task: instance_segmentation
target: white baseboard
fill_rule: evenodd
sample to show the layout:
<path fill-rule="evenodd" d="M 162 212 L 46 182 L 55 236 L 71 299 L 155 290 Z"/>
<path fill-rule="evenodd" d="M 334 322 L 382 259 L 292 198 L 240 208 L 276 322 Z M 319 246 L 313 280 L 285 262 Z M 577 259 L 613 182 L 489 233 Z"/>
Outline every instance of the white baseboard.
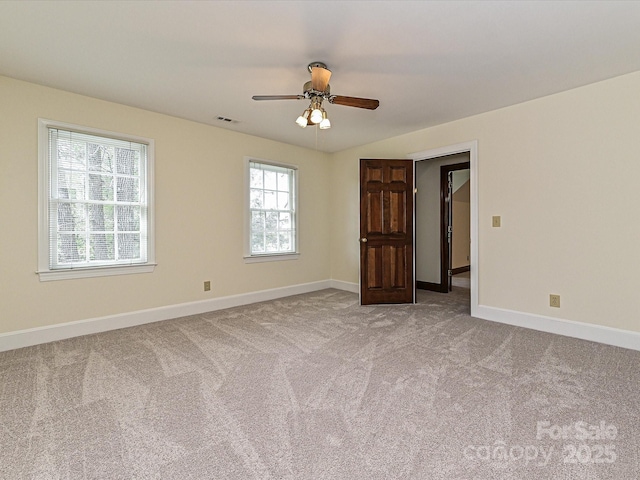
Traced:
<path fill-rule="evenodd" d="M 359 284 L 350 282 L 335 280 L 331 280 L 330 283 L 331 288 L 339 289 L 353 293 L 359 293 Z"/>
<path fill-rule="evenodd" d="M 640 351 L 640 332 L 619 329 L 598 325 L 520 312 L 481 305 L 477 305 L 472 310 L 472 316 L 477 318 L 536 330 L 595 342 L 630 349 Z"/>
<path fill-rule="evenodd" d="M 124 328 L 175 318 L 245 305 L 330 288 L 340 289 L 342 284 L 347 282 L 336 282 L 329 280 L 321 281 L 284 287 L 193 302 L 137 311 L 114 315 L 28 329 L 0 334 L 0 352 L 80 336 Z"/>
<path fill-rule="evenodd" d="M 640 351 L 640 332 L 619 329 L 598 325 L 544 316 L 480 305 L 472 306 L 472 316 L 481 319 L 575 338 Z M 331 280 L 331 287 L 359 294 L 359 284 L 335 280 Z"/>
<path fill-rule="evenodd" d="M 0 352 L 74 337 L 102 332 L 229 308 L 330 288 L 338 289 L 354 293 L 359 293 L 359 284 L 336 280 L 321 281 L 229 296 L 114 315 L 0 334 Z M 515 311 L 475 304 L 472 308 L 472 316 L 482 319 L 600 343 L 640 351 L 640 332 L 631 331 Z"/>

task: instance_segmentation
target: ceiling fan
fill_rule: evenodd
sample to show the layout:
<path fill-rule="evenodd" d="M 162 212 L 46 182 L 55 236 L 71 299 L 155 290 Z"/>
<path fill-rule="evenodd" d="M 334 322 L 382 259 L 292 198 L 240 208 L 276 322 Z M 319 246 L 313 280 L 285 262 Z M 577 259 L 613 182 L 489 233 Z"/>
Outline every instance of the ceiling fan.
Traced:
<path fill-rule="evenodd" d="M 331 72 L 324 63 L 318 62 L 313 62 L 308 65 L 308 69 L 311 75 L 311 80 L 305 83 L 303 87 L 303 94 L 299 95 L 260 95 L 252 96 L 253 100 L 297 100 L 306 99 L 310 100 L 310 105 L 295 122 L 304 129 L 308 125 L 318 125 L 322 129 L 330 128 L 330 122 L 324 109 L 321 104 L 325 100 L 332 104 L 375 110 L 379 105 L 379 101 L 374 99 L 361 98 L 336 95 L 331 95 L 330 90 L 329 80 L 331 76 Z"/>

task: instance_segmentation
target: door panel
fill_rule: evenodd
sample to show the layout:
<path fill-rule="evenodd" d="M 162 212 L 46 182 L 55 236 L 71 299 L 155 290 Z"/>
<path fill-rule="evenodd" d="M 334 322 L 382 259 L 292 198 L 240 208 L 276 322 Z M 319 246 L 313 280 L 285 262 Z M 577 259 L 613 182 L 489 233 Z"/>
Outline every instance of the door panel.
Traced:
<path fill-rule="evenodd" d="M 383 191 L 366 193 L 367 199 L 367 210 L 369 213 L 367 223 L 367 232 L 372 233 L 383 233 Z"/>
<path fill-rule="evenodd" d="M 413 277 L 413 160 L 362 159 L 360 165 L 361 211 L 360 227 L 361 281 L 361 304 L 412 303 L 414 298 Z"/>
<path fill-rule="evenodd" d="M 453 231 L 453 171 L 449 171 L 447 177 L 447 192 L 445 202 L 445 207 L 447 214 L 447 238 L 446 253 L 447 285 L 447 292 L 452 291 L 452 276 L 451 272 L 452 264 L 451 266 L 452 258 L 451 252 Z"/>
<path fill-rule="evenodd" d="M 449 293 L 452 289 L 452 254 L 451 254 L 453 230 L 453 189 L 453 172 L 461 170 L 469 169 L 471 163 L 467 162 L 440 166 L 441 170 L 441 284 L 443 293 Z"/>
<path fill-rule="evenodd" d="M 369 289 L 380 289 L 383 287 L 382 274 L 382 247 L 378 246 L 370 246 L 367 253 L 367 284 Z"/>

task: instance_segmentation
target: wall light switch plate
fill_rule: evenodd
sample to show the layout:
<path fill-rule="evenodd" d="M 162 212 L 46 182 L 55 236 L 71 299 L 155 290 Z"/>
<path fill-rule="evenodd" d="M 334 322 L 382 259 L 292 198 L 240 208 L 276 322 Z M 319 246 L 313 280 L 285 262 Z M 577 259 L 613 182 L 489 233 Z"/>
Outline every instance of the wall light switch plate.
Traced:
<path fill-rule="evenodd" d="M 492 226 L 495 227 L 501 227 L 501 216 L 493 216 L 492 219 Z"/>

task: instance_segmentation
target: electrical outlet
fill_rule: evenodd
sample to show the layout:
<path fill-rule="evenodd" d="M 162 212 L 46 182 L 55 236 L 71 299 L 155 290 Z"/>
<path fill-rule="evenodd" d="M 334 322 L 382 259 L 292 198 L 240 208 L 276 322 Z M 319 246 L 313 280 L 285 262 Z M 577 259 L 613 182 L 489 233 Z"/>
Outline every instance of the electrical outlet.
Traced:
<path fill-rule="evenodd" d="M 211 282 L 209 281 L 205 281 L 204 284 L 204 291 L 210 291 L 211 289 Z"/>
<path fill-rule="evenodd" d="M 552 307 L 559 308 L 560 306 L 560 295 L 550 294 L 549 299 L 550 297 L 550 306 Z"/>
<path fill-rule="evenodd" d="M 500 227 L 501 225 L 501 217 L 499 216 L 493 216 L 492 219 L 492 226 L 495 227 Z"/>

